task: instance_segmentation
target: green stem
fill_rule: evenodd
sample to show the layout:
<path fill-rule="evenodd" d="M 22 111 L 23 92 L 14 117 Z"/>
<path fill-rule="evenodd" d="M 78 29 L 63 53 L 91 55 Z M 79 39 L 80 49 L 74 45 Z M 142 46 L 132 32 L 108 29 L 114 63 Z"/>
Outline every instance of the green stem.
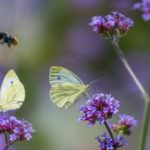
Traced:
<path fill-rule="evenodd" d="M 4 148 L 4 150 L 9 150 L 7 149 L 17 141 L 13 141 L 15 142 L 8 143 Z"/>
<path fill-rule="evenodd" d="M 4 150 L 7 150 L 9 147 L 8 140 L 7 133 L 4 133 L 5 139 L 5 144 L 6 144 L 4 148 Z"/>
<path fill-rule="evenodd" d="M 112 132 L 106 120 L 104 123 L 104 124 L 109 134 L 113 141 L 114 141 L 114 137 Z"/>
<path fill-rule="evenodd" d="M 112 40 L 112 44 L 121 61 L 129 74 L 137 86 L 143 97 L 145 101 L 149 101 L 149 97 L 146 91 L 141 83 L 133 71 L 128 62 L 119 46 L 117 41 L 116 40 Z"/>
<path fill-rule="evenodd" d="M 4 149 L 4 150 L 8 150 L 9 146 L 7 144 Z"/>
<path fill-rule="evenodd" d="M 145 150 L 146 141 L 147 137 L 148 129 L 149 118 L 150 110 L 150 100 L 149 96 L 141 83 L 133 71 L 125 57 L 122 51 L 119 46 L 117 39 L 114 36 L 111 41 L 112 44 L 121 61 L 129 74 L 137 86 L 142 95 L 144 99 L 146 104 L 145 107 L 144 112 L 143 123 L 141 132 L 141 136 L 139 146 L 139 150 Z"/>
<path fill-rule="evenodd" d="M 145 150 L 146 140 L 147 142 L 146 138 L 147 140 L 148 128 L 149 121 L 150 115 L 149 117 L 150 113 L 150 100 L 146 102 L 144 113 L 143 123 L 141 133 L 140 142 L 139 146 L 139 150 Z"/>
<path fill-rule="evenodd" d="M 4 134 L 5 138 L 5 145 L 4 150 L 9 150 L 7 149 L 17 141 L 11 142 L 9 142 L 7 133 Z"/>

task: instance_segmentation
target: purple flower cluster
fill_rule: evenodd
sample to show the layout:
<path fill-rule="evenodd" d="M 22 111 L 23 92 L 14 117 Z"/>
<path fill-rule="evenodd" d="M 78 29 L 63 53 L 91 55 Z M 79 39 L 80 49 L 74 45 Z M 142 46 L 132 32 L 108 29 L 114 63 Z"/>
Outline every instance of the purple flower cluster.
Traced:
<path fill-rule="evenodd" d="M 120 106 L 120 102 L 110 95 L 111 94 L 97 93 L 99 94 L 95 94 L 92 98 L 88 100 L 86 104 L 81 106 L 80 111 L 82 114 L 79 120 L 86 121 L 87 121 L 89 126 L 91 126 L 93 125 L 98 121 L 100 125 L 104 125 L 106 128 L 109 134 L 109 137 L 105 132 L 100 138 L 99 136 L 96 138 L 99 144 L 99 146 L 100 150 L 115 150 L 127 144 L 123 136 L 126 135 L 130 135 L 131 133 L 131 127 L 135 126 L 137 123 L 137 122 L 132 116 L 126 115 L 125 114 L 119 115 L 119 119 L 117 123 L 118 124 L 113 124 L 109 123 L 109 125 L 107 120 L 111 118 L 113 115 L 117 113 Z M 114 137 L 113 133 L 115 133 L 116 136 Z"/>
<path fill-rule="evenodd" d="M 18 141 L 29 140 L 32 138 L 32 134 L 34 131 L 34 129 L 33 129 L 31 124 L 28 122 L 24 120 L 18 120 L 16 117 L 12 116 L 10 117 L 1 117 L 0 120 L 0 133 L 5 133 L 3 134 L 7 133 L 8 137 L 8 142 L 11 143 Z"/>
<path fill-rule="evenodd" d="M 120 119 L 118 122 L 119 124 L 125 126 L 129 128 L 137 125 L 137 122 L 134 118 L 134 117 L 124 114 L 120 114 L 122 115 L 119 115 L 119 119 Z"/>
<path fill-rule="evenodd" d="M 137 122 L 134 118 L 134 117 L 124 114 L 120 115 L 119 116 L 119 120 L 117 124 L 112 124 L 111 126 L 114 132 L 118 133 L 119 134 L 123 134 L 130 135 L 131 134 L 131 130 L 130 129 L 138 124 L 137 123 Z"/>
<path fill-rule="evenodd" d="M 84 121 L 87 121 L 89 126 L 95 125 L 94 124 L 97 120 L 101 126 L 107 119 L 108 119 L 112 117 L 112 115 L 117 113 L 118 111 L 118 109 L 120 105 L 119 101 L 115 99 L 115 98 L 108 94 L 106 94 L 100 93 L 95 95 L 90 99 L 86 105 L 81 106 L 80 112 L 82 112 L 82 116 L 78 119 Z"/>
<path fill-rule="evenodd" d="M 98 137 L 96 138 L 99 144 L 99 146 L 100 150 L 116 150 L 116 149 L 125 145 L 128 145 L 124 138 L 122 137 L 124 136 L 119 135 L 115 138 L 113 140 L 110 136 L 109 138 L 105 132 L 101 137 Z"/>
<path fill-rule="evenodd" d="M 93 31 L 99 33 L 105 38 L 109 38 L 109 39 L 113 37 L 113 36 L 117 36 L 117 38 L 119 38 L 126 34 L 128 32 L 129 28 L 133 26 L 134 23 L 133 20 L 120 13 L 116 12 L 111 12 L 111 13 L 103 17 L 104 16 L 96 16 L 92 18 L 92 20 L 89 25 L 92 27 Z"/>
<path fill-rule="evenodd" d="M 138 10 L 142 13 L 142 17 L 144 20 L 145 21 L 150 21 L 150 0 L 144 0 L 141 2 L 136 3 L 133 5 L 133 9 Z"/>
<path fill-rule="evenodd" d="M 117 113 L 121 103 L 109 94 L 99 93 L 93 96 L 89 99 L 85 105 L 82 105 L 80 109 L 81 115 L 79 119 L 81 121 L 85 121 L 87 122 L 89 126 L 93 126 L 97 121 L 100 125 L 104 125 L 106 129 L 109 134 L 109 137 L 105 132 L 100 138 L 99 136 L 96 138 L 99 144 L 99 146 L 100 150 L 115 150 L 125 145 L 127 145 L 127 143 L 124 138 L 125 135 L 130 135 L 131 133 L 131 127 L 136 126 L 137 122 L 133 117 L 124 114 L 119 116 L 119 121 L 115 124 L 110 123 L 109 124 L 108 119 L 112 118 L 113 115 Z M 109 39 L 113 44 L 119 41 L 120 38 L 126 34 L 133 25 L 134 24 L 133 20 L 120 13 L 116 12 L 111 12 L 111 13 L 105 16 L 96 16 L 92 18 L 92 20 L 89 24 L 92 28 L 94 32 L 98 33 L 103 37 Z M 118 45 L 114 45 L 114 47 L 117 47 L 119 49 Z"/>

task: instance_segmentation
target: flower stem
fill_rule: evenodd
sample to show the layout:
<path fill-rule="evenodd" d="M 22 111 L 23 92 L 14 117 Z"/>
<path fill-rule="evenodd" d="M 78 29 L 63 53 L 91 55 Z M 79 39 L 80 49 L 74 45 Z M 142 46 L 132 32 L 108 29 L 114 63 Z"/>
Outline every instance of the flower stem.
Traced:
<path fill-rule="evenodd" d="M 116 40 L 112 40 L 112 44 L 121 61 L 129 74 L 137 86 L 143 97 L 145 101 L 149 101 L 149 97 L 146 91 L 141 83 L 133 71 L 128 62 L 119 46 L 117 41 Z"/>
<path fill-rule="evenodd" d="M 8 139 L 7 133 L 3 134 L 5 135 L 5 145 L 4 150 L 9 150 L 7 149 L 17 141 L 11 142 L 9 142 Z"/>
<path fill-rule="evenodd" d="M 149 117 L 150 113 L 150 100 L 146 102 L 144 113 L 143 123 L 141 133 L 140 142 L 139 146 L 139 150 L 145 150 L 146 141 L 148 132 L 148 126 L 150 115 Z"/>
<path fill-rule="evenodd" d="M 104 124 L 109 134 L 113 141 L 114 139 L 114 137 L 112 132 L 110 128 L 108 123 L 107 122 L 106 120 L 104 123 Z"/>
<path fill-rule="evenodd" d="M 150 100 L 149 96 L 141 83 L 133 71 L 125 57 L 122 51 L 119 46 L 118 42 L 114 37 L 111 41 L 112 44 L 121 61 L 129 74 L 137 86 L 142 95 L 143 99 L 144 97 L 145 103 L 145 107 L 144 112 L 143 123 L 141 132 L 141 136 L 139 146 L 139 150 L 145 150 L 146 141 L 147 137 L 148 129 L 149 118 L 150 110 Z"/>
<path fill-rule="evenodd" d="M 7 144 L 4 148 L 4 150 L 8 150 L 9 146 Z"/>
<path fill-rule="evenodd" d="M 4 148 L 4 150 L 7 150 L 9 148 L 8 141 L 7 133 L 4 133 L 5 139 L 5 144 L 6 144 Z"/>
<path fill-rule="evenodd" d="M 9 150 L 7 149 L 17 141 L 13 141 L 15 142 L 8 143 L 4 148 L 4 150 Z"/>

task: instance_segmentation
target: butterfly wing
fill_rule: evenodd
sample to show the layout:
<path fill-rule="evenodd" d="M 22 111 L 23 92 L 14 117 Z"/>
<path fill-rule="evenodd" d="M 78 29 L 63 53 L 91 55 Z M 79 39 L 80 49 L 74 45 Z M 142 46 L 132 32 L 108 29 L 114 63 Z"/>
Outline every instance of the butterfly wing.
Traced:
<path fill-rule="evenodd" d="M 85 91 L 86 93 L 87 86 L 85 85 L 76 84 L 68 83 L 63 83 L 56 85 L 52 86 L 52 87 L 50 91 L 50 97 L 53 103 L 60 108 L 64 107 L 67 108 L 72 104 L 84 94 Z"/>
<path fill-rule="evenodd" d="M 54 84 L 67 83 L 65 82 L 70 83 L 84 84 L 78 76 L 69 70 L 60 66 L 52 66 L 50 69 L 50 76 L 49 81 L 51 86 L 56 85 Z"/>
<path fill-rule="evenodd" d="M 10 70 L 5 76 L 3 81 L 2 84 L 0 94 L 0 111 L 4 111 L 3 112 L 10 110 L 14 110 L 20 108 L 23 103 L 23 102 L 25 98 L 25 90 L 23 85 L 20 81 L 16 74 L 13 70 Z"/>
<path fill-rule="evenodd" d="M 69 70 L 65 68 L 58 66 L 52 66 L 50 70 L 50 83 L 51 87 L 50 92 L 50 98 L 51 100 L 57 107 L 62 108 L 64 107 L 67 108 L 83 95 L 87 90 L 88 86 L 83 83 L 79 77 Z"/>

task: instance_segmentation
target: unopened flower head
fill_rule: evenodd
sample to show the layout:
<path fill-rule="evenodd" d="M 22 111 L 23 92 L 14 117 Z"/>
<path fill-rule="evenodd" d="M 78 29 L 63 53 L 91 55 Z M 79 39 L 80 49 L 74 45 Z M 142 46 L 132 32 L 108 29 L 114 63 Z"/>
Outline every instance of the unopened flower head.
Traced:
<path fill-rule="evenodd" d="M 150 0 L 144 0 L 141 2 L 136 3 L 133 5 L 133 9 L 135 10 L 139 10 L 142 14 L 142 17 L 144 21 L 150 21 Z"/>
<path fill-rule="evenodd" d="M 130 135 L 131 133 L 131 128 L 137 125 L 137 122 L 134 118 L 134 117 L 124 114 L 120 115 L 119 116 L 119 120 L 117 124 L 113 124 L 111 125 L 113 130 L 117 133 L 120 134 L 120 133 L 123 134 Z"/>
<path fill-rule="evenodd" d="M 12 116 L 10 117 L 1 117 L 0 120 L 0 133 L 5 133 L 3 134 L 7 133 L 9 142 L 10 143 L 18 141 L 29 140 L 32 138 L 32 134 L 34 131 L 34 129 L 33 129 L 31 124 L 28 122 L 24 120 L 18 120 L 16 117 Z"/>
<path fill-rule="evenodd" d="M 102 37 L 110 39 L 115 36 L 119 39 L 120 37 L 124 36 L 133 25 L 134 24 L 133 20 L 120 13 L 116 12 L 111 12 L 111 13 L 105 16 L 96 16 L 92 18 L 92 20 L 89 25 L 92 27 L 93 31 L 102 35 Z"/>
<path fill-rule="evenodd" d="M 97 137 L 96 139 L 98 142 L 100 150 L 116 150 L 116 149 L 125 145 L 128 145 L 124 138 L 122 137 L 124 136 L 119 135 L 115 138 L 113 140 L 110 136 L 109 138 L 105 132 L 101 137 Z"/>
<path fill-rule="evenodd" d="M 82 113 L 81 117 L 79 119 L 83 121 L 87 121 L 89 126 L 95 125 L 94 124 L 97 120 L 101 126 L 107 119 L 108 119 L 112 117 L 112 115 L 117 113 L 118 111 L 118 109 L 120 105 L 119 101 L 117 100 L 109 94 L 106 94 L 100 93 L 95 95 L 90 99 L 89 99 L 86 105 L 81 106 L 80 112 Z"/>

